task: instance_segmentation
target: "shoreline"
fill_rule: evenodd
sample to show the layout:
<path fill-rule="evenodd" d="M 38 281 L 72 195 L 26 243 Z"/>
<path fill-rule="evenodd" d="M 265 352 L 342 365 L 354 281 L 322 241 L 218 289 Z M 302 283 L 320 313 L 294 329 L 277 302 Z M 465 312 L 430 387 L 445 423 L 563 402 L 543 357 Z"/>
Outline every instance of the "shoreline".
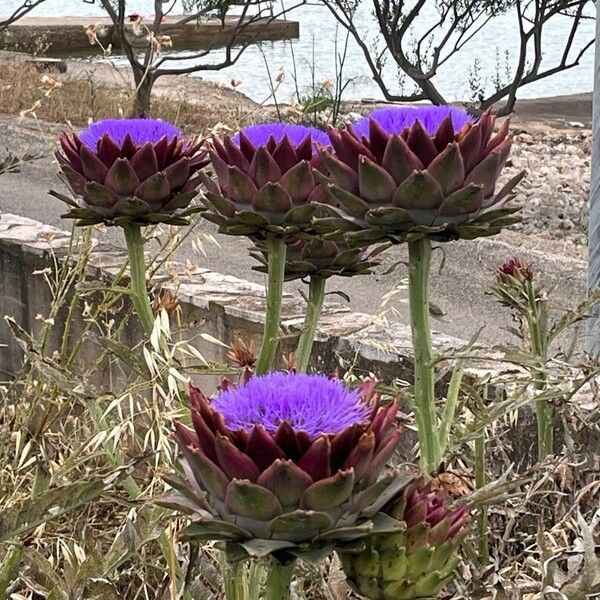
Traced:
<path fill-rule="evenodd" d="M 275 114 L 276 104 L 259 103 L 234 87 L 197 76 L 161 76 L 155 84 L 153 92 L 157 97 L 170 98 L 206 107 L 212 105 L 233 108 L 242 113 L 266 119 Z M 563 129 L 591 129 L 592 113 L 592 92 L 580 93 L 518 100 L 515 110 L 511 118 L 514 124 L 533 126 L 535 130 L 542 126 Z M 64 58 L 68 70 L 63 74 L 50 74 L 60 80 L 79 79 L 94 80 L 110 88 L 133 89 L 132 75 L 129 68 L 107 62 L 95 62 L 73 58 Z M 342 101 L 344 112 L 360 112 L 391 103 L 370 99 Z M 28 55 L 20 52 L 0 51 L 0 61 L 15 61 L 28 60 Z M 285 111 L 293 108 L 291 104 L 279 103 L 279 107 Z"/>

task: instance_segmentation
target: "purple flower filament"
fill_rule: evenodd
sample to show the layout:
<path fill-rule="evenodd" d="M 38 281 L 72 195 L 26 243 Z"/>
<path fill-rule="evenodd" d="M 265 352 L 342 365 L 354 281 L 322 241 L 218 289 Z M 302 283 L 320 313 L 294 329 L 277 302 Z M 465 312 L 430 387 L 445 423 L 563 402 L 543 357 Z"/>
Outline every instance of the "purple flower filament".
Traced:
<path fill-rule="evenodd" d="M 351 126 L 357 137 L 369 136 L 369 120 L 373 119 L 389 134 L 401 134 L 405 128 L 410 128 L 418 120 L 426 131 L 433 136 L 445 117 L 451 115 L 454 131 L 458 132 L 465 124 L 474 122 L 476 118 L 463 109 L 457 107 L 445 106 L 425 105 L 427 106 L 396 106 L 379 109 L 367 115 Z"/>
<path fill-rule="evenodd" d="M 321 435 L 336 434 L 355 424 L 366 423 L 372 410 L 362 399 L 359 391 L 350 390 L 339 380 L 320 375 L 313 375 L 275 372 L 262 376 L 254 376 L 244 386 L 223 392 L 212 401 L 212 407 L 222 415 L 228 428 L 232 430 L 251 430 L 253 426 L 259 424 L 271 433 L 275 433 L 282 422 L 288 422 L 295 431 L 305 431 L 312 439 Z"/>
<path fill-rule="evenodd" d="M 128 135 L 135 146 L 141 146 L 146 143 L 157 144 L 164 136 L 169 140 L 182 135 L 181 131 L 173 124 L 157 119 L 105 119 L 93 123 L 85 130 L 80 133 L 79 137 L 83 144 L 96 151 L 98 141 L 106 134 L 110 137 L 115 144 L 122 146 Z"/>
<path fill-rule="evenodd" d="M 272 138 L 277 143 L 287 136 L 292 146 L 296 147 L 302 143 L 310 134 L 314 145 L 329 146 L 330 142 L 326 133 L 316 128 L 299 125 L 276 123 L 265 123 L 247 127 L 242 130 L 244 134 L 255 147 L 266 145 Z M 239 133 L 232 137 L 233 142 L 239 144 Z"/>

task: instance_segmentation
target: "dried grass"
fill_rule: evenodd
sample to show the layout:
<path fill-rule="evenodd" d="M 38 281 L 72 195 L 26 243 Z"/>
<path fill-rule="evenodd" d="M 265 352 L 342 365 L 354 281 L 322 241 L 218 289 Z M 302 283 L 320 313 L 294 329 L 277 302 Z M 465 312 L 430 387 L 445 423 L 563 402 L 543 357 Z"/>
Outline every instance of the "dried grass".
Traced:
<path fill-rule="evenodd" d="M 30 116 L 34 115 L 41 120 L 78 127 L 85 126 L 92 120 L 129 114 L 132 106 L 132 90 L 125 86 L 114 87 L 101 84 L 91 71 L 88 77 L 71 77 L 40 73 L 33 65 L 23 61 L 0 61 L 0 113 Z M 234 128 L 249 116 L 241 107 L 228 102 L 214 104 L 209 107 L 197 101 L 192 102 L 176 95 L 165 96 L 161 94 L 154 97 L 152 107 L 153 116 L 176 123 L 185 129 L 197 133 L 206 133 L 221 123 Z"/>

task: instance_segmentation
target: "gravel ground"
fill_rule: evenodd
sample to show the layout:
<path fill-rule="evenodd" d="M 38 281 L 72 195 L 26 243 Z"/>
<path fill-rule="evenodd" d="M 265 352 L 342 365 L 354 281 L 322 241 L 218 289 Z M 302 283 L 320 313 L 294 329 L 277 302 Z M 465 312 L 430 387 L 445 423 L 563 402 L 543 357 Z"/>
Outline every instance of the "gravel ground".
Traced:
<path fill-rule="evenodd" d="M 519 231 L 548 239 L 568 241 L 580 247 L 587 243 L 587 227 L 590 180 L 591 132 L 587 130 L 564 131 L 549 128 L 539 129 L 533 131 L 517 133 L 508 166 L 503 176 L 503 180 L 510 178 L 523 169 L 528 173 L 520 185 L 517 201 L 523 204 L 523 222 L 513 228 Z"/>

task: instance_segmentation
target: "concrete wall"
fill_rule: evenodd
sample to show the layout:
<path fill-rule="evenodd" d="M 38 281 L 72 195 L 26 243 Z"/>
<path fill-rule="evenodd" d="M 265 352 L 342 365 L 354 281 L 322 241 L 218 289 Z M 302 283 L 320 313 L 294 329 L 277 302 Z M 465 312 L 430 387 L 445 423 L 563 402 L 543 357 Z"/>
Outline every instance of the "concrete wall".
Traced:
<path fill-rule="evenodd" d="M 160 271 L 152 282 L 177 293 L 182 307 L 182 326 L 208 359 L 224 360 L 225 349 L 198 338 L 198 333 L 207 333 L 229 345 L 237 336 L 259 343 L 264 320 L 265 300 L 264 286 L 200 268 L 191 272 L 182 265 L 170 263 L 168 272 Z M 0 315 L 11 315 L 25 331 L 36 330 L 42 325 L 37 315 L 47 316 L 51 295 L 44 278 L 37 272 L 52 265 L 54 256 L 63 261 L 68 251 L 69 233 L 23 217 L 9 214 L 0 214 L 0 280 L 3 290 L 0 300 Z M 406 325 L 377 323 L 372 315 L 353 312 L 343 305 L 327 302 L 320 324 L 313 354 L 315 366 L 326 371 L 353 366 L 360 372 L 370 372 L 387 381 L 395 378 L 408 379 L 412 370 L 410 331 Z M 97 281 L 110 281 L 126 261 L 126 254 L 121 249 L 97 243 L 90 259 L 89 277 Z M 14 374 L 22 359 L 22 353 L 7 325 L 2 320 L 0 329 L 0 358 L 0 372 L 6 376 Z M 290 336 L 283 345 L 283 350 L 291 350 L 304 315 L 303 299 L 286 296 L 284 300 L 282 326 Z M 442 350 L 462 344 L 460 340 L 436 334 L 433 342 Z M 141 339 L 141 332 L 130 326 L 125 332 L 132 346 Z M 80 337 L 76 328 L 72 333 L 73 338 Z"/>

